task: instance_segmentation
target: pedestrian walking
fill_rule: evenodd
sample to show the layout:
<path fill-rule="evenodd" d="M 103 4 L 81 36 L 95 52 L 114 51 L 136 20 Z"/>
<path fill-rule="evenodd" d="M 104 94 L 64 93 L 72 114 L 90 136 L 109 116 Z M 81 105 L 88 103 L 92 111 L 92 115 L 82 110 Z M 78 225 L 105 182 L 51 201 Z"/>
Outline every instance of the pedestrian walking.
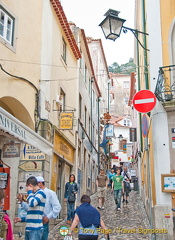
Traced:
<path fill-rule="evenodd" d="M 39 188 L 41 188 L 44 192 L 46 195 L 46 199 L 44 211 L 43 219 L 42 219 L 44 231 L 42 238 L 42 240 L 46 240 L 48 239 L 49 229 L 49 221 L 51 218 L 56 219 L 59 214 L 61 210 L 61 206 L 59 202 L 58 198 L 55 192 L 45 186 L 45 181 L 43 177 L 42 176 L 38 176 L 36 177 L 38 184 Z M 23 199 L 21 195 L 19 195 L 18 198 L 19 199 L 24 210 L 27 211 L 29 206 L 29 204 L 28 203 L 23 201 Z"/>
<path fill-rule="evenodd" d="M 121 210 L 121 202 L 123 187 L 123 176 L 120 175 L 120 168 L 119 170 L 118 168 L 117 173 L 114 177 L 113 175 L 112 182 L 112 189 L 111 189 L 114 193 L 114 199 L 116 204 L 116 208 L 117 210 Z"/>
<path fill-rule="evenodd" d="M 114 169 L 112 168 L 108 175 L 109 181 L 110 186 L 112 187 L 112 180 L 113 176 L 117 175 L 116 174 L 114 171 Z"/>
<path fill-rule="evenodd" d="M 81 204 L 75 211 L 75 215 L 74 219 L 70 228 L 71 233 L 68 235 L 72 235 L 72 233 L 76 226 L 78 226 L 79 227 L 78 240 L 97 240 L 98 238 L 98 233 L 99 231 L 97 230 L 100 226 L 107 231 L 107 229 L 104 223 L 100 217 L 100 213 L 92 206 L 91 205 L 91 200 L 89 196 L 87 195 L 83 195 L 81 198 Z"/>
<path fill-rule="evenodd" d="M 78 191 L 78 186 L 76 182 L 75 183 L 75 178 L 74 174 L 71 174 L 69 178 L 69 182 L 66 183 L 65 188 L 65 192 L 64 197 L 66 202 L 67 200 L 67 223 L 70 224 L 72 220 L 73 222 L 74 216 L 74 211 L 75 207 L 76 195 Z"/>
<path fill-rule="evenodd" d="M 21 218 L 17 217 L 13 220 L 15 220 L 15 223 L 20 222 L 26 222 L 25 236 L 25 240 L 41 240 L 43 235 L 43 225 L 42 221 L 46 199 L 46 195 L 43 190 L 39 188 L 37 180 L 35 177 L 32 176 L 27 179 L 26 184 L 28 196 L 27 201 L 29 204 L 26 219 L 25 217 Z"/>
<path fill-rule="evenodd" d="M 104 206 L 105 198 L 106 191 L 108 184 L 108 178 L 105 174 L 105 172 L 102 168 L 100 171 L 100 173 L 97 177 L 96 182 L 97 187 L 98 203 L 98 209 L 100 209 L 104 210 Z"/>
<path fill-rule="evenodd" d="M 44 212 L 43 221 L 44 233 L 42 239 L 42 240 L 46 240 L 48 239 L 49 229 L 49 220 L 52 219 L 56 219 L 59 214 L 61 210 L 61 206 L 57 196 L 55 192 L 50 189 L 48 189 L 45 185 L 45 181 L 43 177 L 42 176 L 38 176 L 36 177 L 38 184 L 38 185 L 42 190 L 43 188 L 45 195 L 46 193 L 46 200 Z"/>
<path fill-rule="evenodd" d="M 126 200 L 126 205 L 128 203 L 128 199 L 130 191 L 130 181 L 131 179 L 130 172 L 129 172 L 127 167 L 125 165 L 123 168 L 123 171 L 121 175 L 123 176 L 124 187 L 123 198 L 123 204 Z M 125 198 L 126 196 L 126 199 Z"/>

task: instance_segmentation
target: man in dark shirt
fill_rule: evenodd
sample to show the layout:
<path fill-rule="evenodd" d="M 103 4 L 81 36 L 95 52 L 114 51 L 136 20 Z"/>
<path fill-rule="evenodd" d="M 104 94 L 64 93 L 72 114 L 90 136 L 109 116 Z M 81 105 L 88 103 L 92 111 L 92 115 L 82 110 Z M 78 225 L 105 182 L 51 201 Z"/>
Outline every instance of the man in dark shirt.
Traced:
<path fill-rule="evenodd" d="M 104 210 L 104 208 L 105 196 L 108 183 L 108 178 L 105 174 L 105 172 L 102 168 L 100 171 L 100 173 L 97 177 L 96 182 L 97 187 L 98 201 L 98 208 Z"/>

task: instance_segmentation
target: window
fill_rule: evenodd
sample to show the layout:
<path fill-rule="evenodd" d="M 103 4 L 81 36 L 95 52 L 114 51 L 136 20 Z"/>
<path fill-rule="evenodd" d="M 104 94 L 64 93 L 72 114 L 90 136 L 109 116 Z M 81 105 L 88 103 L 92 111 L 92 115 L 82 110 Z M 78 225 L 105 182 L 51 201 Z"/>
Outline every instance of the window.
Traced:
<path fill-rule="evenodd" d="M 87 108 L 85 106 L 84 115 L 84 126 L 86 130 L 87 120 Z"/>
<path fill-rule="evenodd" d="M 90 138 L 91 132 L 91 118 L 89 116 L 89 131 L 88 132 Z"/>
<path fill-rule="evenodd" d="M 61 110 L 64 111 L 65 111 L 65 100 L 66 96 L 63 90 L 61 88 L 60 93 L 60 100 Z"/>
<path fill-rule="evenodd" d="M 124 103 L 125 105 L 128 104 L 129 100 L 129 97 L 124 97 Z"/>
<path fill-rule="evenodd" d="M 14 18 L 4 10 L 3 10 L 1 6 L 0 7 L 0 36 L 4 39 L 9 43 L 11 44 L 9 45 L 13 45 L 13 40 L 14 24 Z"/>
<path fill-rule="evenodd" d="M 127 89 L 126 88 L 128 89 L 129 87 L 129 81 L 124 81 L 123 84 L 123 88 Z"/>
<path fill-rule="evenodd" d="M 84 73 L 84 81 L 86 84 L 87 78 L 87 68 L 85 64 Z"/>
<path fill-rule="evenodd" d="M 82 98 L 80 94 L 79 96 L 79 119 L 81 119 L 82 111 Z"/>
<path fill-rule="evenodd" d="M 65 63 L 66 61 L 66 43 L 64 39 L 62 39 L 62 57 L 64 61 Z"/>

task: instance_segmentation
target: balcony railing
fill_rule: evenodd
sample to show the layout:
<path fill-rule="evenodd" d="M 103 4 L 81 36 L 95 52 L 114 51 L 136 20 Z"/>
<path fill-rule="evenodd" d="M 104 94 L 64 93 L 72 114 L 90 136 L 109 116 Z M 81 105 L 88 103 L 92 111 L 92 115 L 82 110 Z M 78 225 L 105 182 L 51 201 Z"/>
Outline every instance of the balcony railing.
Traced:
<path fill-rule="evenodd" d="M 159 69 L 159 73 L 157 82 L 156 86 L 155 93 L 156 96 L 159 101 L 164 102 L 168 101 L 175 100 L 175 65 L 169 65 L 171 66 L 160 67 Z"/>

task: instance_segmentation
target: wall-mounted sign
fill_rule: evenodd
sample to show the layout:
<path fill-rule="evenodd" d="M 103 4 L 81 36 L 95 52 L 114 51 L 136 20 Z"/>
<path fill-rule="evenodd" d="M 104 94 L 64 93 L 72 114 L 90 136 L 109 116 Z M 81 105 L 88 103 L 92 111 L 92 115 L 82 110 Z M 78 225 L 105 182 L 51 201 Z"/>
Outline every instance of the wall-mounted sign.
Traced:
<path fill-rule="evenodd" d="M 175 137 L 172 137 L 172 148 L 175 148 Z"/>
<path fill-rule="evenodd" d="M 175 128 L 172 128 L 172 133 L 175 133 Z"/>
<path fill-rule="evenodd" d="M 42 176 L 43 178 L 43 172 L 42 171 L 38 172 L 40 171 L 32 171 L 30 172 L 26 172 L 25 175 L 25 180 L 26 180 L 30 177 L 32 176 L 36 177 L 37 176 Z"/>
<path fill-rule="evenodd" d="M 60 129 L 65 130 L 72 130 L 73 128 L 73 116 L 74 116 L 73 112 L 61 112 L 60 115 Z"/>
<path fill-rule="evenodd" d="M 19 157 L 20 155 L 20 143 L 14 143 L 12 140 L 12 142 L 4 144 L 3 147 L 3 158 L 10 158 Z"/>
<path fill-rule="evenodd" d="M 161 174 L 162 188 L 162 192 L 175 192 L 175 174 Z"/>
<path fill-rule="evenodd" d="M 142 133 L 143 137 L 147 137 L 148 129 L 149 129 L 149 125 L 148 121 L 147 116 L 145 113 L 142 118 Z"/>
<path fill-rule="evenodd" d="M 130 142 L 137 142 L 137 129 L 135 128 L 130 128 Z"/>
<path fill-rule="evenodd" d="M 58 134 L 56 133 L 58 132 L 55 132 L 55 136 L 54 141 L 55 142 L 54 146 L 54 150 L 59 154 L 63 156 L 69 161 L 72 163 L 74 162 L 74 151 L 75 151 L 73 147 L 64 139 Z"/>
<path fill-rule="evenodd" d="M 40 160 L 45 160 L 45 154 L 43 152 L 28 144 L 24 144 L 23 151 L 22 160 L 26 160 L 28 161 L 35 160 L 33 161 Z"/>
<path fill-rule="evenodd" d="M 23 163 L 18 167 L 25 171 L 42 171 L 42 165 L 43 161 L 28 161 Z"/>

